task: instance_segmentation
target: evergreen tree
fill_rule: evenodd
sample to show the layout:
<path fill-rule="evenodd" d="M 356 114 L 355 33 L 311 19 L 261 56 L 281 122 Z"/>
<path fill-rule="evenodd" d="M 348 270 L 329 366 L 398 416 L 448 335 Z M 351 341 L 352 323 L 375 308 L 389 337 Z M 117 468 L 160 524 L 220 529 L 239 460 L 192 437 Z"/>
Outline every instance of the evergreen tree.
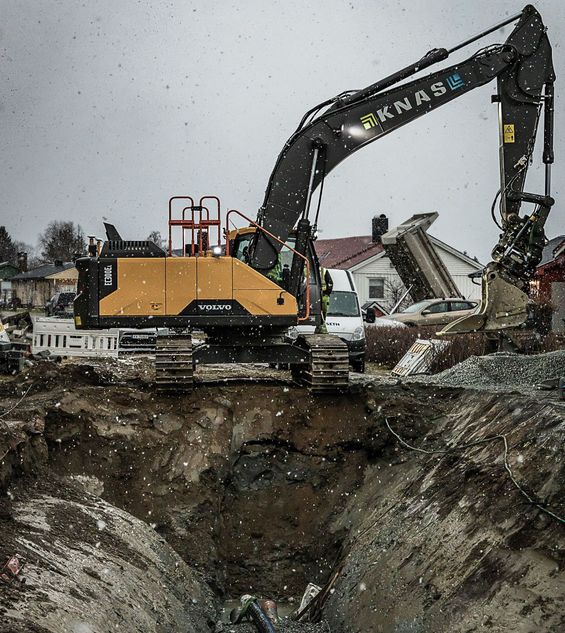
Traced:
<path fill-rule="evenodd" d="M 14 263 L 16 262 L 17 258 L 17 247 L 9 234 L 4 226 L 0 226 L 0 262 L 4 262 L 8 261 Z"/>

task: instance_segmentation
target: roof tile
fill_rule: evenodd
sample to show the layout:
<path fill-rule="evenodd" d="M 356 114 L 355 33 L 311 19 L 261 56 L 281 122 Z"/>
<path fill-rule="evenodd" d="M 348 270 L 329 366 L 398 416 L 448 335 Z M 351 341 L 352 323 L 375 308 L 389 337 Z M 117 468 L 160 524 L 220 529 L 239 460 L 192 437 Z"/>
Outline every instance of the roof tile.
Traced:
<path fill-rule="evenodd" d="M 315 245 L 316 251 L 321 264 L 326 268 L 347 269 L 369 258 L 382 252 L 384 248 L 380 242 L 373 242 L 371 236 L 355 236 L 342 238 L 322 240 L 316 240 Z"/>

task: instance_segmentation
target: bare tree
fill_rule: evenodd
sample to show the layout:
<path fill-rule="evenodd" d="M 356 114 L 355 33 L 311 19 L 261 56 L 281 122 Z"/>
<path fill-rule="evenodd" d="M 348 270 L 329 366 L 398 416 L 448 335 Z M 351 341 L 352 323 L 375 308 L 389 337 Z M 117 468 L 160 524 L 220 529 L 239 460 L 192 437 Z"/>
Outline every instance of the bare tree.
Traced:
<path fill-rule="evenodd" d="M 154 242 L 156 245 L 163 249 L 165 249 L 166 244 L 164 239 L 161 234 L 161 232 L 157 230 L 152 230 L 149 234 L 146 239 L 148 241 Z"/>
<path fill-rule="evenodd" d="M 58 260 L 67 261 L 71 261 L 76 254 L 84 254 L 86 249 L 86 241 L 82 228 L 70 221 L 52 221 L 48 225 L 44 233 L 39 236 L 39 246 L 41 250 L 41 256 L 47 261 L 53 261 Z"/>
<path fill-rule="evenodd" d="M 400 279 L 391 278 L 387 278 L 384 283 L 385 295 L 388 299 L 388 308 L 390 309 L 394 308 L 406 292 L 406 288 Z M 409 294 L 408 294 L 397 308 L 397 311 L 409 306 L 413 301 Z"/>

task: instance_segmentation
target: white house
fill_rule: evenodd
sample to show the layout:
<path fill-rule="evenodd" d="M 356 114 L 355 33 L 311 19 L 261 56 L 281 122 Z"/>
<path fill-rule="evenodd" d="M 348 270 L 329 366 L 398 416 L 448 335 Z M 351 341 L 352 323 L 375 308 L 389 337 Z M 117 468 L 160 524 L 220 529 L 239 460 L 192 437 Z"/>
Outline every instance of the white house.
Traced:
<path fill-rule="evenodd" d="M 386 254 L 380 238 L 388 229 L 388 221 L 381 216 L 377 222 L 373 222 L 372 235 L 320 240 L 315 241 L 316 249 L 321 265 L 327 268 L 347 269 L 352 273 L 359 293 L 361 304 L 373 299 L 390 308 L 394 305 L 403 286 L 401 279 Z M 461 295 L 468 299 L 480 300 L 481 291 L 480 279 L 470 279 L 469 274 L 480 272 L 484 267 L 481 263 L 429 234 L 430 240 L 458 287 Z"/>

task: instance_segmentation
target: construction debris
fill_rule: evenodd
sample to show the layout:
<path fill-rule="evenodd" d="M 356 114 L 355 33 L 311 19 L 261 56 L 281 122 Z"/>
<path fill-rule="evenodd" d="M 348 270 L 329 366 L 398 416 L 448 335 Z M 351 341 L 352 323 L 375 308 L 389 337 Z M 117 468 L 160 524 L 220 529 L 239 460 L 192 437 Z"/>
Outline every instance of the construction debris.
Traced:
<path fill-rule="evenodd" d="M 314 583 L 308 583 L 305 591 L 302 597 L 298 610 L 299 613 L 302 613 L 310 603 L 320 592 L 322 588 Z"/>
<path fill-rule="evenodd" d="M 0 581 L 4 583 L 10 583 L 15 582 L 21 585 L 25 584 L 25 578 L 20 575 L 23 569 L 23 563 L 21 557 L 16 554 L 9 558 L 0 570 Z"/>
<path fill-rule="evenodd" d="M 397 376 L 408 376 L 426 373 L 429 371 L 435 357 L 438 353 L 450 345 L 449 341 L 433 339 L 418 339 L 411 347 L 392 370 L 391 373 Z"/>
<path fill-rule="evenodd" d="M 259 633 L 275 633 L 274 623 L 272 617 L 272 608 L 270 616 L 266 613 L 258 599 L 254 596 L 250 595 L 245 595 L 241 597 L 241 608 L 233 610 L 229 617 L 233 624 L 237 624 L 247 620 L 252 621 Z"/>

